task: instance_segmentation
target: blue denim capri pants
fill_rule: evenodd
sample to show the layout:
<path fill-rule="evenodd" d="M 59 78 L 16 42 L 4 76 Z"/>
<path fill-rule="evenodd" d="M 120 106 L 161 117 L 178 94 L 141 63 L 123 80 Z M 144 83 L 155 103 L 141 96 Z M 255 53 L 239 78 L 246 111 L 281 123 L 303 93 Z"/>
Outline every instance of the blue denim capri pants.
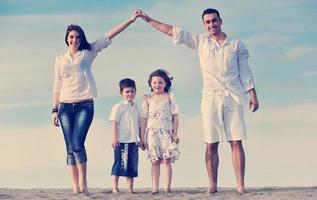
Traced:
<path fill-rule="evenodd" d="M 59 112 L 58 114 L 66 145 L 67 155 L 67 165 L 74 165 L 88 162 L 87 161 L 87 156 L 84 144 L 90 126 L 93 119 L 94 111 L 94 103 L 93 99 L 83 101 L 74 103 L 60 103 L 59 108 Z"/>

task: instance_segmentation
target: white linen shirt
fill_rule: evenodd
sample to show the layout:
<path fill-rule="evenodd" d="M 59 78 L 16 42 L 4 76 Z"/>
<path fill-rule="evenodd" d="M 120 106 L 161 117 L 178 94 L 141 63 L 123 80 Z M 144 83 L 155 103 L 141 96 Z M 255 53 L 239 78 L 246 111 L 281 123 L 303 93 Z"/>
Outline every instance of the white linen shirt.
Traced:
<path fill-rule="evenodd" d="M 83 50 L 79 51 L 75 54 L 74 59 L 70 56 L 69 50 L 66 54 L 58 56 L 55 61 L 55 74 L 54 87 L 53 92 L 60 92 L 60 102 L 70 103 L 88 99 L 92 98 L 97 96 L 96 84 L 91 71 L 91 66 L 93 61 L 97 55 L 97 53 L 108 46 L 111 42 L 109 38 L 105 34 L 103 37 L 99 38 L 91 44 L 91 51 L 87 50 Z"/>
<path fill-rule="evenodd" d="M 211 97 L 214 95 L 222 95 L 226 96 L 231 95 L 235 101 L 242 105 L 246 103 L 246 92 L 254 87 L 254 84 L 251 71 L 248 65 L 248 60 L 249 54 L 244 44 L 238 40 L 233 40 L 227 37 L 224 43 L 221 45 L 207 34 L 193 34 L 183 30 L 179 27 L 173 26 L 172 40 L 174 44 L 184 44 L 193 49 L 197 49 L 199 57 L 203 80 L 202 97 Z"/>
<path fill-rule="evenodd" d="M 125 100 L 122 100 L 122 101 L 116 104 L 112 107 L 112 109 L 111 113 L 109 117 L 109 121 L 114 121 L 118 123 L 118 139 L 120 143 L 129 143 L 138 142 L 140 141 L 139 137 L 140 115 L 139 109 L 135 103 L 133 103 L 133 105 L 129 102 Z"/>

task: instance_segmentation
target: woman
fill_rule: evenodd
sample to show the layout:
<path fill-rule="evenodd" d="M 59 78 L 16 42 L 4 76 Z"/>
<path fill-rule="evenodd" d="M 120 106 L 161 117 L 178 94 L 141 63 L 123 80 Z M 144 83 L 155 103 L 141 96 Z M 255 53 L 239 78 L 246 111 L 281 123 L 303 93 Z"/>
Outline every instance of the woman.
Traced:
<path fill-rule="evenodd" d="M 105 48 L 111 43 L 111 39 L 121 32 L 137 19 L 140 15 L 140 11 L 134 11 L 130 18 L 111 30 L 102 37 L 98 39 L 90 45 L 87 40 L 84 32 L 80 26 L 74 25 L 69 25 L 66 32 L 65 41 L 68 47 L 68 51 L 63 55 L 57 57 L 55 63 L 55 76 L 52 109 L 52 123 L 58 127 L 60 122 L 64 136 L 67 152 L 67 164 L 69 167 L 72 180 L 74 193 L 83 193 L 89 196 L 86 177 L 87 165 L 87 157 L 84 144 L 87 133 L 93 118 L 94 110 L 94 103 L 93 99 L 97 94 L 96 85 L 91 70 L 91 65 L 98 52 Z"/>

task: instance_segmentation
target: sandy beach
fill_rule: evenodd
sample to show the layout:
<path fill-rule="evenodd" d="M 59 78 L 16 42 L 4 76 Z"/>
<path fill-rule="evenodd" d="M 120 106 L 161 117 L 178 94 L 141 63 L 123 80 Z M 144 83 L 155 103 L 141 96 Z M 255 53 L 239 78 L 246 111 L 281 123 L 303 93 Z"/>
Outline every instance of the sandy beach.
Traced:
<path fill-rule="evenodd" d="M 158 194 L 153 195 L 150 193 L 151 189 L 134 189 L 139 194 L 129 194 L 125 189 L 118 194 L 112 194 L 111 189 L 91 188 L 90 191 L 90 196 L 85 196 L 82 194 L 73 194 L 71 189 L 18 189 L 0 188 L 0 199 L 12 200 L 10 199 L 19 200 L 31 199 L 34 200 L 47 199 L 54 200 L 79 199 L 77 200 L 85 199 L 100 200 L 104 199 L 125 200 L 145 200 L 152 199 L 161 200 L 165 199 L 172 200 L 191 200 L 204 199 L 227 200 L 235 199 L 270 200 L 317 200 L 317 186 L 315 187 L 275 187 L 253 188 L 249 188 L 245 194 L 241 195 L 237 194 L 233 188 L 219 188 L 219 192 L 215 194 L 205 194 L 206 188 L 175 188 L 172 193 L 167 193 L 161 192 Z"/>

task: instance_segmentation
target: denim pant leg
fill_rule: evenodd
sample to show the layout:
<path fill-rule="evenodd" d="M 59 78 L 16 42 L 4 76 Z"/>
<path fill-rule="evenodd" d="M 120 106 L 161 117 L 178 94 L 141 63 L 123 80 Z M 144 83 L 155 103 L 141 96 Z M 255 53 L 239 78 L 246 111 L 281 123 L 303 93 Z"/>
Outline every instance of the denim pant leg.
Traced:
<path fill-rule="evenodd" d="M 74 119 L 74 123 L 72 139 L 72 147 L 73 153 L 75 157 L 76 163 L 78 164 L 87 162 L 87 156 L 84 144 L 88 131 L 93 119 L 94 111 L 94 103 L 95 102 L 91 101 L 89 102 L 85 102 L 76 104 L 74 108 L 75 115 Z"/>
<path fill-rule="evenodd" d="M 66 144 L 67 158 L 66 163 L 67 161 L 67 165 L 76 165 L 75 157 L 73 153 L 72 143 L 72 139 L 74 122 L 74 118 L 73 109 L 72 105 L 62 103 L 60 106 L 59 111 L 59 119 L 64 137 L 65 143 Z"/>

